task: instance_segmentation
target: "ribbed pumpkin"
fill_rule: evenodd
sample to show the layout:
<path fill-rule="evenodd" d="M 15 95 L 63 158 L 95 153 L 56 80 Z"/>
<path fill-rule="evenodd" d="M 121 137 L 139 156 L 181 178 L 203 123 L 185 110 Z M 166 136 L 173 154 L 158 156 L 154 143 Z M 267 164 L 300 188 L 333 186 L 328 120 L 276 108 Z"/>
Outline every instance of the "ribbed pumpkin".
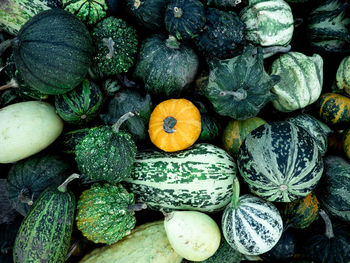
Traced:
<path fill-rule="evenodd" d="M 84 79 L 90 65 L 90 61 L 92 56 L 92 41 L 89 32 L 81 21 L 70 12 L 59 9 L 52 9 L 40 13 L 32 18 L 23 26 L 14 40 L 13 50 L 16 67 L 19 71 L 21 76 L 28 85 L 44 93 L 53 95 L 66 93 L 74 88 Z"/>
<path fill-rule="evenodd" d="M 340 94 L 332 93 L 323 93 L 320 97 L 318 104 L 319 110 L 319 115 L 326 123 L 335 124 L 347 123 L 350 122 L 350 98 L 347 97 Z"/>
<path fill-rule="evenodd" d="M 108 184 L 101 185 L 95 182 L 90 189 L 83 191 L 78 201 L 76 219 L 78 228 L 86 238 L 96 243 L 100 243 L 111 244 L 115 243 L 130 233 L 135 226 L 136 222 L 136 218 L 134 216 L 134 198 L 133 194 L 129 194 L 121 184 L 114 185 Z"/>
<path fill-rule="evenodd" d="M 152 142 L 155 145 L 159 148 L 167 152 L 173 152 L 185 149 L 192 145 L 198 138 L 201 132 L 201 118 L 199 110 L 193 104 L 191 101 L 184 99 L 171 99 L 162 102 L 156 106 L 151 115 L 149 123 L 149 135 Z"/>
<path fill-rule="evenodd" d="M 305 228 L 307 227 L 318 218 L 319 208 L 319 203 L 315 195 L 312 191 L 311 193 L 304 197 L 305 198 L 300 198 L 286 204 L 283 213 L 283 217 L 287 220 L 287 224 L 288 224 L 296 228 Z"/>
<path fill-rule="evenodd" d="M 237 163 L 241 175 L 248 184 L 251 192 L 269 201 L 288 202 L 307 195 L 315 188 L 321 177 L 323 170 L 323 161 L 317 145 L 311 136 L 303 129 L 289 122 L 283 121 L 262 125 L 248 134 L 239 151 Z"/>
<path fill-rule="evenodd" d="M 337 70 L 336 77 L 336 82 L 337 86 L 340 90 L 344 90 L 345 93 L 350 96 L 350 56 L 346 56 L 348 57 L 343 58 Z"/>
<path fill-rule="evenodd" d="M 226 126 L 223 132 L 222 139 L 222 143 L 225 150 L 233 156 L 237 157 L 237 155 L 241 145 L 246 137 L 251 131 L 260 126 L 266 123 L 266 121 L 258 117 L 252 117 L 254 118 L 249 118 L 245 120 L 230 120 Z"/>

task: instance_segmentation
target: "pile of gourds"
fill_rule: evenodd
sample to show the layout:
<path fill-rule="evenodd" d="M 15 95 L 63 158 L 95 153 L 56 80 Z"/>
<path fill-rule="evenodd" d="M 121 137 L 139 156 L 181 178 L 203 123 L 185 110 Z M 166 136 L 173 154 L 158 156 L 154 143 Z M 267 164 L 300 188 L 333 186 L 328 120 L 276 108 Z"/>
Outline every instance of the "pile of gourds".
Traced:
<path fill-rule="evenodd" d="M 347 0 L 146 0 L 9 0 L 0 6 L 0 262 L 73 262 L 90 263 L 115 262 L 166 263 L 184 262 L 229 263 L 245 261 L 286 262 L 350 262 L 350 8 Z"/>

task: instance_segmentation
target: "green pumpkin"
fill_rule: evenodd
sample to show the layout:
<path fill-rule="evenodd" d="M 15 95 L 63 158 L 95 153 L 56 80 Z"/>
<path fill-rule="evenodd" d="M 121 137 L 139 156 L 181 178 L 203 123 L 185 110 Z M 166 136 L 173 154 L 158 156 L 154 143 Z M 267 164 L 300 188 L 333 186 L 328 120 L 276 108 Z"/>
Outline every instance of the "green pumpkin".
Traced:
<path fill-rule="evenodd" d="M 134 73 L 134 77 L 139 78 L 144 82 L 147 92 L 154 96 L 161 95 L 166 97 L 175 96 L 179 96 L 183 89 L 184 89 L 194 80 L 199 63 L 198 58 L 194 51 L 185 45 L 178 42 L 175 37 L 171 36 L 168 38 L 162 35 L 153 35 L 143 41 L 140 50 Z"/>
<path fill-rule="evenodd" d="M 152 104 L 150 95 L 142 96 L 137 90 L 127 89 L 122 91 L 115 93 L 114 97 L 109 101 L 108 112 L 100 115 L 105 124 L 111 125 L 115 123 L 122 115 L 128 112 L 132 112 L 136 113 L 135 116 L 126 120 L 122 128 L 125 128 L 133 137 L 137 141 L 142 141 L 148 138 L 148 123 L 150 118 L 151 112 L 151 108 Z"/>
<path fill-rule="evenodd" d="M 294 29 L 294 21 L 292 11 L 288 3 L 283 0 L 249 0 L 249 5 L 244 8 L 240 13 L 240 17 L 246 26 L 246 39 L 256 45 L 267 46 L 284 46 L 288 45 L 292 38 Z"/>
<path fill-rule="evenodd" d="M 276 99 L 272 101 L 274 107 L 278 110 L 284 112 L 288 112 L 303 108 L 315 102 L 321 94 L 323 82 L 323 58 L 315 53 L 311 58 L 299 52 L 289 52 L 282 55 L 273 62 L 270 70 L 271 74 L 279 75 L 281 79 L 278 83 L 274 85 L 272 92 L 277 95 Z"/>
<path fill-rule="evenodd" d="M 245 26 L 236 13 L 232 11 L 228 12 L 220 10 L 213 8 L 208 8 L 206 12 L 206 23 L 201 34 L 197 37 L 195 43 L 197 47 L 205 57 L 214 57 L 220 59 L 231 58 L 237 55 L 242 53 L 243 48 L 245 44 Z"/>
<path fill-rule="evenodd" d="M 105 0 L 64 0 L 62 1 L 63 7 L 63 9 L 70 12 L 75 15 L 82 21 L 87 24 L 91 24 L 91 25 L 96 23 L 102 19 L 107 15 L 107 10 L 108 8 L 106 3 Z"/>
<path fill-rule="evenodd" d="M 93 50 L 92 41 L 89 32 L 81 21 L 69 12 L 59 9 L 52 9 L 40 13 L 32 18 L 23 26 L 14 40 L 13 48 L 15 64 L 22 78 L 28 86 L 45 94 L 51 94 L 53 95 L 66 93 L 74 88 L 84 79 L 90 65 Z"/>
<path fill-rule="evenodd" d="M 308 17 L 308 34 L 311 47 L 315 50 L 326 53 L 345 53 L 350 51 L 350 32 L 349 27 L 350 23 L 350 19 L 347 13 L 347 3 L 343 2 L 340 0 L 328 0 L 326 1 L 322 1 L 320 5 L 312 10 Z"/>
<path fill-rule="evenodd" d="M 90 129 L 89 133 L 75 146 L 75 158 L 79 171 L 93 181 L 103 180 L 111 183 L 117 183 L 130 176 L 135 159 L 137 149 L 134 141 L 129 133 L 119 130 L 122 123 L 135 114 L 127 113 L 122 116 L 113 126 L 103 126 Z"/>
<path fill-rule="evenodd" d="M 256 56 L 253 55 L 255 49 L 250 45 L 245 50 L 243 54 L 230 59 L 219 61 L 211 66 L 208 85 L 204 89 L 205 95 L 213 105 L 214 109 L 219 115 L 228 116 L 238 120 L 242 120 L 256 116 L 259 112 L 274 96 L 270 91 L 277 79 L 276 77 L 270 77 L 264 70 L 262 50 L 258 47 Z"/>
<path fill-rule="evenodd" d="M 67 93 L 55 96 L 55 107 L 58 114 L 65 122 L 76 125 L 82 125 L 87 123 L 94 119 L 97 115 L 99 111 L 102 104 L 103 99 L 103 95 L 101 91 L 97 85 L 86 78 L 82 83 L 78 85 L 75 89 Z"/>
<path fill-rule="evenodd" d="M 343 58 L 337 70 L 336 77 L 336 84 L 339 90 L 343 90 L 346 94 L 350 96 L 350 56 L 346 56 L 348 57 Z"/>
<path fill-rule="evenodd" d="M 166 28 L 171 35 L 176 36 L 177 39 L 182 40 L 191 39 L 198 35 L 198 34 L 203 28 L 206 21 L 205 10 L 203 4 L 198 0 L 172 0 L 168 2 L 165 12 L 165 24 Z"/>
<path fill-rule="evenodd" d="M 11 167 L 8 174 L 6 189 L 8 197 L 13 206 L 20 214 L 25 215 L 31 208 L 33 204 L 38 198 L 41 193 L 49 186 L 58 186 L 65 180 L 69 173 L 70 167 L 69 162 L 62 157 L 54 154 L 40 153 L 18 162 Z"/>
<path fill-rule="evenodd" d="M 101 185 L 95 182 L 90 189 L 83 191 L 78 201 L 76 219 L 78 228 L 86 238 L 96 243 L 100 243 L 111 244 L 115 243 L 124 237 L 128 235 L 135 226 L 136 222 L 136 218 L 134 216 L 134 195 L 130 193 L 130 195 L 123 186 L 119 184 L 115 185 L 107 184 Z"/>
<path fill-rule="evenodd" d="M 316 190 L 317 195 L 320 203 L 327 213 L 331 215 L 342 219 L 350 223 L 350 163 L 341 157 L 337 156 L 330 155 L 325 158 L 325 171 Z"/>

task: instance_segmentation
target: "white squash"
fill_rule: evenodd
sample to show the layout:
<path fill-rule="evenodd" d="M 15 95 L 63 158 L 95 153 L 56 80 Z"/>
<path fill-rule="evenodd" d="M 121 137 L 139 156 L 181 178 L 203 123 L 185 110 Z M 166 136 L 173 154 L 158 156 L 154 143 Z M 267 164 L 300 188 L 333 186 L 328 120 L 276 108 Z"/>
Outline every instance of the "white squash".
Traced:
<path fill-rule="evenodd" d="M 169 241 L 172 247 L 175 251 L 177 253 L 187 260 L 196 261 L 202 261 L 207 259 L 215 253 L 219 247 L 221 238 L 220 229 L 214 220 L 209 216 L 204 213 L 196 211 L 174 211 L 166 215 L 164 222 L 165 229 Z"/>
<path fill-rule="evenodd" d="M 0 109 L 0 163 L 11 163 L 21 160 L 41 151 L 52 143 L 61 133 L 63 129 L 63 122 L 56 113 L 54 107 L 48 103 L 37 101 L 30 101 L 26 102 L 22 102 L 10 105 Z"/>

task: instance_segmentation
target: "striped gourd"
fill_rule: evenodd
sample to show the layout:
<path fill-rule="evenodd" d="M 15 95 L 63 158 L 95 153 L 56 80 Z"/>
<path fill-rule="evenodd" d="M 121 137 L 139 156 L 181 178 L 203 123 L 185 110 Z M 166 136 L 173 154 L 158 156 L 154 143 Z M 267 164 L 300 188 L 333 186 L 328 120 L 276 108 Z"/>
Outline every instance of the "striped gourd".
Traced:
<path fill-rule="evenodd" d="M 341 157 L 337 156 L 330 155 L 325 158 L 325 172 L 320 181 L 320 183 L 316 190 L 317 195 L 320 203 L 324 209 L 332 215 L 342 219 L 350 223 L 350 163 Z"/>
<path fill-rule="evenodd" d="M 80 177 L 73 173 L 60 187 L 51 187 L 44 191 L 24 219 L 22 223 L 16 238 L 13 251 L 13 258 L 15 263 L 50 262 L 61 263 L 65 262 L 69 247 L 74 220 L 75 200 L 74 194 L 70 191 L 67 191 L 67 185 L 72 179 Z"/>
<path fill-rule="evenodd" d="M 350 122 L 350 98 L 347 97 L 340 94 L 332 93 L 323 93 L 320 97 L 318 104 L 319 110 L 319 116 L 327 123 L 335 124 L 348 123 Z"/>
<path fill-rule="evenodd" d="M 131 177 L 126 179 L 131 192 L 135 194 L 135 198 L 146 203 L 148 207 L 155 209 L 173 210 L 194 210 L 206 212 L 210 212 L 222 210 L 230 201 L 233 191 L 234 178 L 236 178 L 236 166 L 233 159 L 222 149 L 210 144 L 202 143 L 193 145 L 190 149 L 178 152 L 170 153 L 151 150 L 138 152 Z"/>
<path fill-rule="evenodd" d="M 343 58 L 337 70 L 336 77 L 336 83 L 337 87 L 341 90 L 344 90 L 345 93 L 350 96 L 350 56 L 346 56 L 348 57 Z"/>
<path fill-rule="evenodd" d="M 272 102 L 274 107 L 278 110 L 284 112 L 288 112 L 303 108 L 315 102 L 319 97 L 321 93 L 323 82 L 323 62 L 322 57 L 316 54 L 310 57 L 298 52 L 290 52 L 282 55 L 273 62 L 271 66 L 271 74 L 279 75 L 281 78 L 279 82 L 272 87 L 272 92 L 276 94 L 277 98 Z"/>
<path fill-rule="evenodd" d="M 288 44 L 291 40 L 294 29 L 294 22 L 292 12 L 290 6 L 284 0 L 250 0 L 249 5 L 242 10 L 240 14 L 240 18 L 246 24 L 246 39 L 257 45 L 266 46 L 283 46 Z"/>
<path fill-rule="evenodd" d="M 236 250 L 245 255 L 258 255 L 266 252 L 273 248 L 280 238 L 283 230 L 283 222 L 280 214 L 276 207 L 271 203 L 252 195 L 247 194 L 240 197 L 236 194 L 230 203 L 226 208 L 222 216 L 222 231 L 227 242 Z"/>
<path fill-rule="evenodd" d="M 240 173 L 249 186 L 251 191 L 257 195 L 269 201 L 288 202 L 307 195 L 312 191 L 318 182 L 323 172 L 323 161 L 317 145 L 310 135 L 303 129 L 291 123 L 283 121 L 284 122 L 274 122 L 270 124 L 265 124 L 255 129 L 247 136 L 240 149 L 237 162 Z"/>

